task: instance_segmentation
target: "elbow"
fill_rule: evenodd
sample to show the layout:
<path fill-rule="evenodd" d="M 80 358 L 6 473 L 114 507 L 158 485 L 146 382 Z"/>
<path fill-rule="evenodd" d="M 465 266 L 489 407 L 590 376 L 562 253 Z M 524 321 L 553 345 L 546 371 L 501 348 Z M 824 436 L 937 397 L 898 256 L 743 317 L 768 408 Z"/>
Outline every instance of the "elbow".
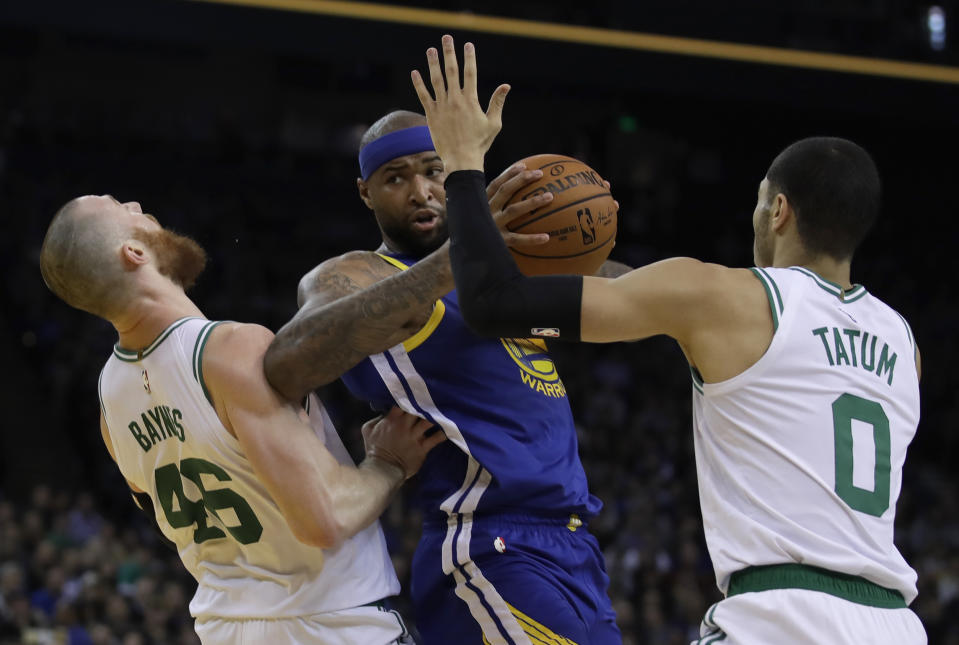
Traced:
<path fill-rule="evenodd" d="M 297 540 L 307 545 L 326 550 L 331 550 L 337 548 L 346 540 L 348 536 L 345 530 L 341 527 L 332 522 L 325 522 L 314 522 L 307 525 L 300 525 L 296 527 L 291 527 Z"/>
<path fill-rule="evenodd" d="M 273 388 L 288 400 L 293 401 L 299 401 L 307 395 L 307 390 L 299 385 L 294 377 L 294 369 L 290 361 L 290 350 L 279 347 L 275 339 L 268 348 L 263 359 L 263 368 L 266 379 Z"/>

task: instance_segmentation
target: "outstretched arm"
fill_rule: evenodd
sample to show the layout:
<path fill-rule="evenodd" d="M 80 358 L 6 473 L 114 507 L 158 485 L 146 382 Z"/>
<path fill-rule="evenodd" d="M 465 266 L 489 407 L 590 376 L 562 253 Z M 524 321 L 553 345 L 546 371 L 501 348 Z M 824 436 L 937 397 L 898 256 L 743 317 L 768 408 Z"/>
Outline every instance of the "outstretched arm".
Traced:
<path fill-rule="evenodd" d="M 748 323 L 763 327 L 769 314 L 751 304 L 761 303 L 761 287 L 747 270 L 732 270 L 686 258 L 672 259 L 626 273 L 615 280 L 596 277 L 566 276 L 523 277 L 490 225 L 481 191 L 484 154 L 501 127 L 501 114 L 508 86 L 498 87 L 485 114 L 477 101 L 475 52 L 471 42 L 465 45 L 463 83 L 459 83 L 459 68 L 451 36 L 443 36 L 443 69 L 435 48 L 427 50 L 430 79 L 436 98 L 431 95 L 418 72 L 412 72 L 413 85 L 426 113 L 433 140 L 450 173 L 446 182 L 453 272 L 464 317 L 481 334 L 519 337 L 539 332 L 566 339 L 605 342 L 667 334 L 678 340 L 692 361 L 699 355 L 709 364 L 724 344 L 713 342 L 735 324 L 745 322 L 737 311 L 759 312 Z"/>
<path fill-rule="evenodd" d="M 367 446 L 367 457 L 358 467 L 337 462 L 307 422 L 303 411 L 282 398 L 266 381 L 261 367 L 263 354 L 273 337 L 271 332 L 257 325 L 223 324 L 212 331 L 202 359 L 203 376 L 219 417 L 229 431 L 235 435 L 258 478 L 264 484 L 297 538 L 305 543 L 329 549 L 367 526 L 382 513 L 392 495 L 402 482 L 418 470 L 429 450 L 445 438 L 442 432 L 424 436 L 432 424 L 395 409 L 386 417 L 367 424 L 363 431 Z"/>

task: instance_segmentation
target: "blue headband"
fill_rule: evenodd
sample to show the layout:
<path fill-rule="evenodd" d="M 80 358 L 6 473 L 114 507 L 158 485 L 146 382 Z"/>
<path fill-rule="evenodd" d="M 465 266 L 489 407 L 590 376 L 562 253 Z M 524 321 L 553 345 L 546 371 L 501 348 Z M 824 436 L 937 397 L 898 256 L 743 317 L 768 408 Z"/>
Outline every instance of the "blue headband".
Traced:
<path fill-rule="evenodd" d="M 402 156 L 427 151 L 435 150 L 429 131 L 428 126 L 414 126 L 387 134 L 371 142 L 362 148 L 359 153 L 359 162 L 362 180 L 367 180 L 379 167 L 392 160 Z"/>

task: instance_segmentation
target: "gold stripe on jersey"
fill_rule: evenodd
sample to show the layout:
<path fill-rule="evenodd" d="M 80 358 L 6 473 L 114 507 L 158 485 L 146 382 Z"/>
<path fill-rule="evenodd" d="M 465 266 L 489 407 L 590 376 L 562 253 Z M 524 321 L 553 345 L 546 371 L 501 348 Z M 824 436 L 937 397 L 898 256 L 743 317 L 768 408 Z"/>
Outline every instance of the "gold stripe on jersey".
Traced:
<path fill-rule="evenodd" d="M 445 314 L 446 310 L 445 304 L 440 300 L 436 300 L 433 310 L 430 317 L 424 326 L 415 334 L 403 342 L 404 349 L 409 353 L 424 342 L 433 333 L 440 323 Z"/>
<path fill-rule="evenodd" d="M 402 270 L 406 270 L 410 266 L 392 257 L 384 254 L 378 253 L 374 253 L 392 265 Z"/>
<path fill-rule="evenodd" d="M 446 312 L 446 307 L 442 300 L 438 298 L 435 302 L 433 310 L 430 317 L 422 328 L 403 342 L 403 346 L 406 352 L 410 352 L 424 342 L 433 333 L 440 323 Z M 396 259 L 384 254 L 376 253 L 376 255 L 380 257 L 392 265 L 402 270 L 407 270 L 409 266 Z"/>

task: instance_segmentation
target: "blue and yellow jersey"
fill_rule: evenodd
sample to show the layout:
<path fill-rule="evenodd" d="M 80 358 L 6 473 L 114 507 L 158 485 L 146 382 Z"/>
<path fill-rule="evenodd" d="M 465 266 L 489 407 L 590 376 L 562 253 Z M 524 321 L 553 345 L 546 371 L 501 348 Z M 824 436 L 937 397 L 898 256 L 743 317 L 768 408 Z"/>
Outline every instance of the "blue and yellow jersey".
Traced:
<path fill-rule="evenodd" d="M 575 514 L 587 520 L 598 512 L 602 503 L 588 491 L 586 477 L 578 455 L 576 432 L 565 389 L 542 339 L 488 339 L 475 335 L 465 326 L 454 291 L 437 301 L 429 321 L 417 334 L 386 352 L 369 357 L 342 377 L 353 394 L 384 411 L 395 404 L 442 427 L 449 439 L 430 453 L 420 473 L 420 499 L 427 517 L 444 513 L 503 512 L 542 514 Z M 403 269 L 417 261 L 412 257 L 383 255 L 384 259 Z"/>

